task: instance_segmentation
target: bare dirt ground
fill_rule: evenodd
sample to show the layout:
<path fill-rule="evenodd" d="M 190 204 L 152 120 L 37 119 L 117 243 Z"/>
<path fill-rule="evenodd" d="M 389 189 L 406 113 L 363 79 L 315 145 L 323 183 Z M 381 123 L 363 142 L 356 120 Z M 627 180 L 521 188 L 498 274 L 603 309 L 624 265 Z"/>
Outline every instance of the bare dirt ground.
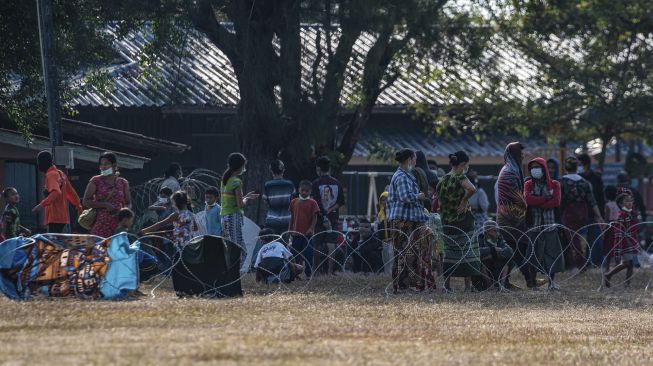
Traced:
<path fill-rule="evenodd" d="M 596 291 L 600 283 L 600 272 L 592 270 L 567 280 L 561 275 L 562 292 L 522 291 L 510 293 L 485 292 L 468 294 L 410 293 L 395 295 L 385 293 L 390 278 L 380 276 L 344 275 L 297 282 L 285 287 L 258 285 L 248 274 L 243 283 L 245 297 L 232 299 L 177 299 L 168 282 L 150 294 L 153 284 L 145 284 L 141 290 L 148 296 L 121 302 L 68 300 L 16 302 L 0 299 L 0 363 L 12 365 L 57 364 L 141 364 L 199 365 L 210 364 L 305 365 L 371 364 L 488 365 L 558 364 L 625 365 L 653 364 L 651 348 L 653 341 L 653 293 L 643 291 L 649 278 L 649 269 L 638 271 L 630 290 L 618 285 L 606 291 Z M 461 288 L 460 281 L 454 281 L 454 287 Z"/>

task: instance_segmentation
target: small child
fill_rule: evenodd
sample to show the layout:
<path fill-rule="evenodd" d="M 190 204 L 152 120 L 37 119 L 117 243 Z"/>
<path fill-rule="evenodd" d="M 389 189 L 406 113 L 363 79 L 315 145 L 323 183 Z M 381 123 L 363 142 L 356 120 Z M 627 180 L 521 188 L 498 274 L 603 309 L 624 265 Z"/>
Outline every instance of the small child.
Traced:
<path fill-rule="evenodd" d="M 4 228 L 3 232 L 5 240 L 17 237 L 21 235 L 29 236 L 31 235 L 31 231 L 20 225 L 20 214 L 17 205 L 20 201 L 20 197 L 18 191 L 12 187 L 8 187 L 3 190 L 3 198 L 7 204 L 4 210 L 2 218 Z"/>
<path fill-rule="evenodd" d="M 134 214 L 132 210 L 128 208 L 122 208 L 118 213 L 117 217 L 119 222 L 118 226 L 116 229 L 114 234 L 118 234 L 123 232 L 130 233 L 134 223 Z"/>
<path fill-rule="evenodd" d="M 616 202 L 620 208 L 619 216 L 614 227 L 614 246 L 621 258 L 621 263 L 604 275 L 604 283 L 605 287 L 610 287 L 610 283 L 611 277 L 625 269 L 627 270 L 625 286 L 629 287 L 632 276 L 636 258 L 639 252 L 637 220 L 636 216 L 633 212 L 634 199 L 631 190 L 624 188 L 620 188 L 617 196 Z"/>
<path fill-rule="evenodd" d="M 316 201 L 310 197 L 312 187 L 312 183 L 307 180 L 302 180 L 299 185 L 299 196 L 291 201 L 289 210 L 291 215 L 291 218 L 289 230 L 292 234 L 291 247 L 294 262 L 300 264 L 305 264 L 305 272 L 307 277 L 311 276 L 313 253 L 313 246 L 310 239 L 314 232 L 320 210 Z"/>
<path fill-rule="evenodd" d="M 173 193 L 171 189 L 167 187 L 162 187 L 160 190 L 158 200 L 148 208 L 148 210 L 155 211 L 159 217 L 159 220 L 163 220 L 173 213 L 172 205 L 170 198 Z"/>
<path fill-rule="evenodd" d="M 207 235 L 221 236 L 222 232 L 221 227 L 221 219 L 220 215 L 221 207 L 217 202 L 219 195 L 219 190 L 215 187 L 209 187 L 205 192 L 205 199 L 206 223 Z"/>
<path fill-rule="evenodd" d="M 183 191 L 178 191 L 172 195 L 172 200 L 176 211 L 163 220 L 141 231 L 143 235 L 155 232 L 160 229 L 169 225 L 173 225 L 173 242 L 178 249 L 180 249 L 187 245 L 193 237 L 193 235 L 198 229 L 194 214 L 188 210 L 189 203 L 187 193 Z"/>
<path fill-rule="evenodd" d="M 274 234 L 274 230 L 267 228 L 263 228 L 259 233 L 260 240 L 263 244 L 257 255 L 254 266 L 256 269 L 256 282 L 264 281 L 270 283 L 278 281 L 288 283 L 297 277 L 304 270 L 303 266 L 291 262 L 292 253 L 279 241 L 274 239 L 279 237 Z"/>
<path fill-rule="evenodd" d="M 613 259 L 617 259 L 617 255 L 614 246 L 615 242 L 614 238 L 615 232 L 614 226 L 619 217 L 620 209 L 616 202 L 617 194 L 617 187 L 613 185 L 608 185 L 604 190 L 604 195 L 606 200 L 605 209 L 605 218 L 607 222 L 611 224 L 605 234 L 603 245 L 603 254 L 605 258 L 604 263 L 604 272 L 608 272 L 610 269 L 610 264 Z"/>

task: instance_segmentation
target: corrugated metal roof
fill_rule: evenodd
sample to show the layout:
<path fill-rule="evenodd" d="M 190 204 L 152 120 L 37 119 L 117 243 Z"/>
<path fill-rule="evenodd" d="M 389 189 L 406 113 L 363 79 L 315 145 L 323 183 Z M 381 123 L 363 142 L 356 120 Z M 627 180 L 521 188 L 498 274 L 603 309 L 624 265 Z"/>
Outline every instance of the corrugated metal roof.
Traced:
<path fill-rule="evenodd" d="M 152 32 L 146 29 L 115 40 L 115 48 L 126 62 L 110 67 L 110 74 L 115 81 L 115 89 L 108 96 L 93 88 L 81 93 L 71 104 L 79 106 L 134 107 L 149 106 L 192 106 L 233 107 L 239 102 L 239 89 L 235 73 L 226 55 L 204 35 L 194 30 L 188 30 L 186 46 L 181 57 L 162 56 L 147 73 L 139 63 L 142 51 L 153 38 Z M 419 63 L 414 69 L 408 70 L 399 58 L 397 62 L 404 74 L 379 95 L 377 106 L 407 106 L 417 103 L 438 104 L 471 101 L 470 97 L 455 98 L 443 91 L 453 85 L 466 85 L 471 93 L 485 91 L 489 88 L 483 77 L 476 69 L 460 67 L 451 73 L 443 73 L 439 79 L 422 82 L 429 69 L 438 69 L 439 65 L 434 62 Z M 493 59 L 497 72 L 507 72 L 521 80 L 521 86 L 492 90 L 494 94 L 504 98 L 516 98 L 522 100 L 540 93 L 532 80 L 536 73 L 537 67 L 508 46 L 497 44 L 485 50 L 484 58 Z M 347 69 L 341 100 L 343 106 L 350 105 L 359 99 L 357 95 L 357 82 L 362 76 L 365 57 L 376 39 L 370 34 L 362 34 L 353 46 L 353 54 Z M 318 52 L 318 38 L 323 51 L 327 46 L 323 29 L 316 25 L 303 25 L 301 35 L 303 47 L 301 62 L 302 68 L 302 88 L 310 90 L 312 83 L 312 68 Z M 318 85 L 322 82 L 327 62 L 322 60 L 318 68 Z M 117 28 L 111 25 L 107 31 L 115 36 Z M 337 33 L 332 35 L 334 48 L 337 44 Z"/>

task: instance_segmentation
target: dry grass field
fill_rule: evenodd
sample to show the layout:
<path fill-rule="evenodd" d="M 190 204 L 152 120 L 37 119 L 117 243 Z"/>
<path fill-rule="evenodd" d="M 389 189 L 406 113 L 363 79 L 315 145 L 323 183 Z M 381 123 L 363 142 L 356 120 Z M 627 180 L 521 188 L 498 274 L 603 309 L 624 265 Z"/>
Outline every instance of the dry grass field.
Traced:
<path fill-rule="evenodd" d="M 285 288 L 256 285 L 250 276 L 244 280 L 245 297 L 227 300 L 177 299 L 167 282 L 151 296 L 122 302 L 68 300 L 17 302 L 0 299 L 0 363 L 9 365 L 60 364 L 152 364 L 189 365 L 218 364 L 296 365 L 383 364 L 477 365 L 570 364 L 605 365 L 634 365 L 653 364 L 653 293 L 644 292 L 649 270 L 641 269 L 631 289 L 617 287 L 598 293 L 599 273 L 593 270 L 562 283 L 561 292 L 534 291 L 443 294 L 439 293 L 387 295 L 385 291 L 389 279 L 384 277 L 349 275 L 297 282 Z M 152 284 L 145 284 L 142 290 L 149 295 Z"/>

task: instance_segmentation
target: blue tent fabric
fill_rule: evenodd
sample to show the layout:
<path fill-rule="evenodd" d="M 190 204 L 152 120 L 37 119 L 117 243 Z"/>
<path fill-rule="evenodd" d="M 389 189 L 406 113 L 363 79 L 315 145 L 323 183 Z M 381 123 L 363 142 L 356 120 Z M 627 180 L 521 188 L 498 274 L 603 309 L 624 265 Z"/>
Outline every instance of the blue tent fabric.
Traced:
<path fill-rule="evenodd" d="M 100 291 L 104 299 L 112 300 L 121 299 L 137 289 L 139 281 L 139 273 L 138 256 L 140 245 L 139 241 L 130 244 L 126 233 L 122 233 L 110 238 L 110 243 L 108 247 L 108 254 L 111 260 L 108 265 L 106 273 L 100 285 Z"/>
<path fill-rule="evenodd" d="M 11 239 L 7 240 L 0 244 L 0 291 L 6 296 L 11 299 L 17 299 L 21 298 L 14 282 L 11 279 L 4 275 L 4 270 L 8 270 L 13 268 L 22 267 L 27 258 L 23 251 L 17 250 L 19 248 L 28 243 L 28 239 L 21 237 Z"/>

